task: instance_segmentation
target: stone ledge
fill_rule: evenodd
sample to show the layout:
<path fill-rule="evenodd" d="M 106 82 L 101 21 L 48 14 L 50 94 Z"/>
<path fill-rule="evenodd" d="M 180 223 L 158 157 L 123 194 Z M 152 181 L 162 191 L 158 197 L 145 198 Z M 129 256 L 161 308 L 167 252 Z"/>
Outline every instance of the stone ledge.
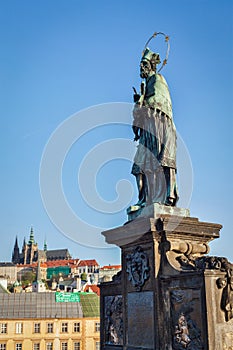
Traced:
<path fill-rule="evenodd" d="M 166 239 L 171 242 L 184 241 L 192 242 L 195 244 L 207 244 L 214 239 L 219 238 L 219 232 L 223 225 L 213 223 L 201 222 L 197 218 L 178 216 L 166 214 L 157 214 L 157 218 L 151 217 L 139 217 L 131 221 L 120 227 L 102 232 L 107 243 L 116 245 L 120 247 L 130 244 L 140 239 L 147 233 L 153 233 L 153 239 L 160 241 L 162 232 L 166 234 Z"/>
<path fill-rule="evenodd" d="M 164 205 L 157 203 L 153 203 L 153 204 L 142 208 L 138 206 L 134 205 L 135 206 L 130 206 L 127 210 L 128 218 L 129 222 L 137 218 L 143 218 L 148 217 L 156 219 L 160 217 L 162 215 L 169 215 L 183 217 L 190 217 L 190 213 L 189 209 L 169 206 Z"/>

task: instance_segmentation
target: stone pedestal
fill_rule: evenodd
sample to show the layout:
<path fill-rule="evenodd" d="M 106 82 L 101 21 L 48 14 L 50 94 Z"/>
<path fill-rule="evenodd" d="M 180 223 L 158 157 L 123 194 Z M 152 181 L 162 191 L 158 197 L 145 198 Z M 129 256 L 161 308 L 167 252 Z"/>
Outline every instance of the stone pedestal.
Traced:
<path fill-rule="evenodd" d="M 153 204 L 141 208 L 137 205 L 131 206 L 127 209 L 128 219 L 129 222 L 137 218 L 152 218 L 156 219 L 160 218 L 161 215 L 166 215 L 184 217 L 189 217 L 190 215 L 189 209 L 169 206 L 163 205 L 157 203 L 153 203 Z"/>
<path fill-rule="evenodd" d="M 101 284 L 101 350 L 180 350 L 184 349 L 193 350 L 233 350 L 233 339 L 232 304 L 229 313 L 226 309 L 230 298 L 233 302 L 230 278 L 232 274 L 232 265 L 224 258 L 206 256 L 209 251 L 208 243 L 219 236 L 221 225 L 211 223 L 201 222 L 196 218 L 189 217 L 188 210 L 185 217 L 179 214 L 182 210 L 176 210 L 176 215 L 172 215 L 162 210 L 158 213 L 155 208 L 149 208 L 150 216 L 139 217 L 121 227 L 103 232 L 107 242 L 121 247 L 122 257 L 122 271 L 116 275 L 113 281 Z"/>

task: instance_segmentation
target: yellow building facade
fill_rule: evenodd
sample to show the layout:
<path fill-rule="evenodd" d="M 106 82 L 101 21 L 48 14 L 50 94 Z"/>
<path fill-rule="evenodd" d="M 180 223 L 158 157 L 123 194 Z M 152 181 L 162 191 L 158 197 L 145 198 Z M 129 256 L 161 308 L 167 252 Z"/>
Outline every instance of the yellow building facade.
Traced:
<path fill-rule="evenodd" d="M 0 294 L 0 350 L 100 350 L 100 322 L 99 315 L 93 316 L 98 312 L 96 307 L 99 307 L 99 297 L 91 293 L 87 293 L 81 297 L 80 303 L 74 303 L 70 302 L 62 303 L 57 303 L 51 294 L 55 293 L 24 293 L 34 295 L 30 302 L 30 297 L 21 294 L 23 300 L 20 300 L 19 293 L 17 298 L 13 295 L 5 295 L 4 298 Z M 34 317 L 24 317 L 30 314 Z M 3 314 L 1 314 L 1 306 L 3 309 Z M 34 306 L 36 310 L 30 310 Z"/>

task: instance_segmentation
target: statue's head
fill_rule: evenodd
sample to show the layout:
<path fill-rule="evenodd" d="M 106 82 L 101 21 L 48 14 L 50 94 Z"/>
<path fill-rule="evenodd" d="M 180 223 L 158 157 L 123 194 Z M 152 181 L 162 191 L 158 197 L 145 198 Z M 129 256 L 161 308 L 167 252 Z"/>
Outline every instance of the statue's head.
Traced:
<path fill-rule="evenodd" d="M 146 78 L 152 73 L 156 72 L 156 68 L 157 64 L 161 63 L 160 59 L 159 54 L 153 52 L 148 48 L 146 48 L 143 52 L 143 53 L 140 65 L 140 74 L 141 78 Z"/>

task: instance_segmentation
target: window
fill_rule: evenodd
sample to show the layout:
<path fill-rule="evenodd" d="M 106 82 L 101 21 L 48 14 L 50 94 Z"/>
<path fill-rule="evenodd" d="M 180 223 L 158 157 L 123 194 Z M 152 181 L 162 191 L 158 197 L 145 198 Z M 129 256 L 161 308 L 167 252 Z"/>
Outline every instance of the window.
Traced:
<path fill-rule="evenodd" d="M 40 343 L 34 343 L 33 348 L 33 350 L 40 350 Z"/>
<path fill-rule="evenodd" d="M 62 342 L 61 345 L 61 350 L 68 350 L 68 343 L 66 342 Z"/>
<path fill-rule="evenodd" d="M 97 322 L 95 324 L 95 332 L 100 332 L 100 324 L 101 323 Z"/>
<path fill-rule="evenodd" d="M 47 323 L 47 333 L 53 333 L 53 323 Z"/>
<path fill-rule="evenodd" d="M 16 345 L 15 350 L 22 350 L 22 343 L 16 343 Z"/>
<path fill-rule="evenodd" d="M 1 334 L 5 333 L 6 335 L 7 331 L 7 323 L 0 323 L 0 332 Z"/>
<path fill-rule="evenodd" d="M 35 323 L 34 326 L 34 333 L 40 333 L 40 323 Z"/>
<path fill-rule="evenodd" d="M 80 332 L 80 323 L 79 322 L 75 322 L 74 325 L 74 332 Z"/>
<path fill-rule="evenodd" d="M 96 342 L 96 345 L 95 350 L 100 350 L 100 342 Z"/>
<path fill-rule="evenodd" d="M 46 342 L 46 350 L 53 350 L 53 343 L 52 342 L 48 342 L 47 344 Z"/>
<path fill-rule="evenodd" d="M 22 334 L 23 332 L 23 323 L 19 322 L 21 323 L 16 323 L 16 334 Z"/>
<path fill-rule="evenodd" d="M 6 344 L 1 343 L 0 346 L 0 350 L 6 350 Z"/>
<path fill-rule="evenodd" d="M 62 333 L 67 333 L 68 331 L 68 323 L 64 322 L 62 324 L 62 331 L 61 329 Z"/>
<path fill-rule="evenodd" d="M 80 342 L 76 342 L 75 341 L 73 350 L 80 350 L 81 349 Z"/>

